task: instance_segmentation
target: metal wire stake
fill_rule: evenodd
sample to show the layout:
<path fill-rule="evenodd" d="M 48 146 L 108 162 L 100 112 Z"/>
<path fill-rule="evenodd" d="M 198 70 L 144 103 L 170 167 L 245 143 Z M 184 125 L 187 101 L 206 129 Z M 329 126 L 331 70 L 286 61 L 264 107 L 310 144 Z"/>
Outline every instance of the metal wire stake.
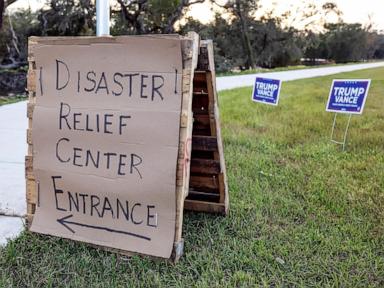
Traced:
<path fill-rule="evenodd" d="M 333 138 L 335 126 L 336 123 L 337 113 L 335 113 L 333 123 L 331 135 L 331 141 L 333 141 Z"/>
<path fill-rule="evenodd" d="M 331 138 L 331 142 L 342 145 L 343 149 L 343 151 L 345 151 L 347 136 L 349 129 L 351 119 L 352 115 L 353 114 L 349 114 L 349 116 L 347 124 L 345 131 L 344 130 L 343 142 L 338 141 L 334 140 L 334 136 L 335 128 L 336 124 L 337 116 L 338 113 L 335 113 L 335 114 L 332 127 Z"/>
<path fill-rule="evenodd" d="M 345 130 L 343 142 L 343 151 L 345 151 L 345 150 L 347 135 L 349 128 L 352 115 L 353 114 L 349 114 L 349 116 L 347 126 Z"/>

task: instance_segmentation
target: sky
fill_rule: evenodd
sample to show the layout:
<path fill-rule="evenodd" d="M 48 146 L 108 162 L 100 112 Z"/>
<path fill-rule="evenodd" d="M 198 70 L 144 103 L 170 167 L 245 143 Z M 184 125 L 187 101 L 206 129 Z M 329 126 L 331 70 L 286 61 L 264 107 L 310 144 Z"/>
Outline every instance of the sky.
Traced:
<path fill-rule="evenodd" d="M 306 0 L 259 0 L 261 7 L 259 14 L 269 10 L 274 6 L 276 10 L 277 15 L 281 14 L 289 10 L 294 11 L 298 8 L 303 6 L 303 2 L 313 2 L 321 4 L 327 2 L 334 2 L 343 13 L 342 18 L 344 22 L 351 23 L 361 23 L 364 25 L 369 23 L 369 17 L 371 17 L 375 29 L 384 31 L 384 0 L 332 0 L 325 1 L 319 0 L 312 0 L 314 1 Z M 212 19 L 213 13 L 206 4 L 195 4 L 190 12 L 190 15 L 203 21 L 207 22 Z"/>
<path fill-rule="evenodd" d="M 370 18 L 374 24 L 373 28 L 384 32 L 384 0 L 363 0 L 365 1 L 357 0 L 310 0 L 260 0 L 259 2 L 262 6 L 259 12 L 260 15 L 274 7 L 277 15 L 281 14 L 288 10 L 295 11 L 298 7 L 302 7 L 304 2 L 315 2 L 320 4 L 329 1 L 335 2 L 343 13 L 343 21 L 349 23 L 361 23 L 364 25 L 368 24 Z M 212 18 L 214 13 L 207 4 L 197 4 L 192 6 L 191 12 L 187 13 L 203 22 L 209 22 Z M 13 4 L 11 8 L 22 7 L 27 7 L 29 4 L 33 10 L 34 10 L 42 6 L 45 2 L 45 0 L 19 0 Z M 224 2 L 226 0 L 219 0 Z"/>

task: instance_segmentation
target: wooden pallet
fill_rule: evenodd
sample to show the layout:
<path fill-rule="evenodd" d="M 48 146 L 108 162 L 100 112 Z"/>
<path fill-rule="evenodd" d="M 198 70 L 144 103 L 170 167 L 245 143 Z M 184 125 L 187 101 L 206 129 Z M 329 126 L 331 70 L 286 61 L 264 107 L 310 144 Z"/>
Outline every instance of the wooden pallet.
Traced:
<path fill-rule="evenodd" d="M 199 64 L 194 74 L 193 85 L 193 94 L 192 107 L 194 119 L 192 137 L 192 151 L 190 172 L 189 193 L 185 201 L 185 209 L 189 210 L 214 213 L 227 214 L 229 203 L 225 164 L 224 157 L 220 126 L 218 103 L 215 80 L 215 72 L 213 56 L 213 45 L 212 41 L 202 41 L 200 47 Z"/>

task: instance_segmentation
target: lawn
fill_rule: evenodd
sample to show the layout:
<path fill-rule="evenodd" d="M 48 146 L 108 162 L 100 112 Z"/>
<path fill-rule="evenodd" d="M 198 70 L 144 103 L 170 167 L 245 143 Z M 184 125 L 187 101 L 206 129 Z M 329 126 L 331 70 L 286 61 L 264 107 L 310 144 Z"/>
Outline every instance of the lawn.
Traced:
<path fill-rule="evenodd" d="M 321 68 L 328 67 L 341 66 L 357 64 L 362 64 L 363 62 L 352 62 L 348 63 L 344 63 L 336 64 L 335 63 L 319 65 L 315 65 L 311 66 L 307 65 L 295 65 L 283 67 L 269 68 L 261 68 L 246 70 L 235 72 L 230 71 L 217 73 L 217 76 L 221 77 L 224 76 L 233 76 L 251 74 L 261 73 L 274 72 L 286 71 L 297 70 L 306 69 Z M 376 62 L 374 61 L 368 61 L 371 62 Z"/>
<path fill-rule="evenodd" d="M 184 226 L 185 254 L 178 264 L 138 257 L 126 258 L 92 248 L 86 245 L 56 238 L 25 233 L 0 251 L 0 287 L 175 287 L 253 287 L 257 286 L 276 287 L 384 287 L 384 68 L 338 74 L 337 78 L 372 78 L 371 89 L 363 116 L 352 116 L 346 152 L 342 152 L 341 147 L 329 142 L 333 113 L 324 112 L 332 76 L 283 83 L 279 107 L 274 107 L 251 102 L 251 87 L 220 92 L 220 107 L 230 194 L 230 214 L 226 218 L 203 214 L 186 213 Z M 340 117 L 339 136 L 347 118 Z"/>
<path fill-rule="evenodd" d="M 23 95 L 19 95 L 15 96 L 10 96 L 6 97 L 4 96 L 0 96 L 0 106 L 7 104 L 10 104 L 25 100 L 27 99 L 27 96 Z"/>

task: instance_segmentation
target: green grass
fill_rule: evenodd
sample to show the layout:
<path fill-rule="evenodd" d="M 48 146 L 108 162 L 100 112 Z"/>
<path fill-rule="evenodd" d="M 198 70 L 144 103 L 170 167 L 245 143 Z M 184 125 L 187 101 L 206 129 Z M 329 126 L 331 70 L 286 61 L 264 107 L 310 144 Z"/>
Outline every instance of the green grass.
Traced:
<path fill-rule="evenodd" d="M 334 66 L 337 64 L 328 64 L 330 65 L 315 66 L 297 65 L 284 67 L 268 68 L 262 68 L 252 69 L 235 72 L 229 71 L 216 73 L 218 77 L 227 76 L 232 76 L 243 75 L 261 73 L 273 72 L 286 71 L 297 70 L 314 68 L 325 67 Z"/>
<path fill-rule="evenodd" d="M 27 99 L 27 96 L 25 95 L 19 94 L 12 96 L 2 96 L 1 91 L 0 92 L 0 106 L 7 104 L 10 104 L 25 100 Z M 9 73 L 13 74 L 14 73 L 27 72 L 28 68 L 28 66 L 24 66 L 17 69 L 0 69 L 0 74 L 3 73 Z"/>
<path fill-rule="evenodd" d="M 6 97 L 4 96 L 0 96 L 0 106 L 8 104 L 10 104 L 25 100 L 27 100 L 27 96 L 22 95 L 19 95 L 15 96 L 10 96 Z"/>
<path fill-rule="evenodd" d="M 229 71 L 225 72 L 221 72 L 217 73 L 218 78 L 219 77 L 224 76 L 233 76 L 260 73 L 276 72 L 285 71 L 297 70 L 306 69 L 321 68 L 326 67 L 341 66 L 357 64 L 361 64 L 362 63 L 350 62 L 352 63 L 328 64 L 315 66 L 297 65 L 282 67 L 270 68 L 260 68 L 247 70 L 236 72 Z M 371 60 L 373 61 L 368 61 L 371 62 L 378 62 L 375 60 Z"/>
<path fill-rule="evenodd" d="M 332 76 L 284 83 L 279 107 L 274 107 L 250 102 L 251 88 L 238 89 L 220 93 L 221 116 L 230 193 L 230 214 L 226 218 L 203 214 L 186 213 L 184 226 L 185 254 L 177 265 L 145 258 L 135 257 L 128 259 L 95 249 L 83 244 L 56 238 L 26 233 L 0 250 L 0 287 L 175 287 L 368 287 L 384 287 L 384 68 L 338 74 L 337 78 L 373 78 L 371 89 L 363 116 L 353 116 L 351 124 L 346 153 L 329 141 L 333 115 L 324 111 Z"/>

